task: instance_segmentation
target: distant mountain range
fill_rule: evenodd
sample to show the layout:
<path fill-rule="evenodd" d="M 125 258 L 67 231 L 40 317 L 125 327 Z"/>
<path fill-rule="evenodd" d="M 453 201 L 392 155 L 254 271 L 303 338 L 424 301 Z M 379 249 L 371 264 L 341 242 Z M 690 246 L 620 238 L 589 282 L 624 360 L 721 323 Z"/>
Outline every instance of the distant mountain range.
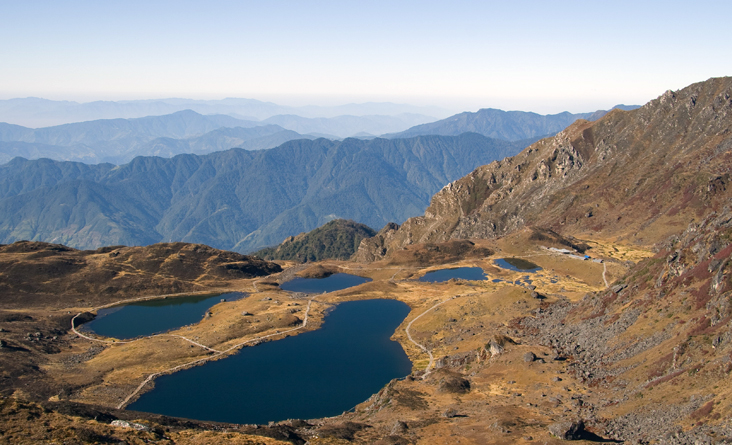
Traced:
<path fill-rule="evenodd" d="M 434 118 L 417 114 L 400 114 L 395 116 L 373 115 L 361 116 L 345 115 L 328 118 L 307 118 L 295 115 L 279 115 L 263 120 L 262 123 L 279 125 L 284 128 L 304 134 L 314 134 L 323 135 L 330 138 L 359 137 L 374 137 L 388 132 L 397 131 L 436 120 Z"/>
<path fill-rule="evenodd" d="M 120 164 L 128 162 L 137 156 L 159 156 L 168 157 L 183 153 L 203 154 L 237 147 L 249 150 L 273 148 L 289 140 L 323 137 L 337 139 L 358 133 L 366 137 L 391 129 L 403 129 L 432 118 L 416 115 L 384 116 L 341 116 L 333 118 L 306 118 L 290 115 L 275 116 L 261 122 L 239 119 L 225 115 L 202 115 L 190 110 L 183 110 L 168 115 L 126 119 L 103 119 L 35 129 L 0 122 L 0 163 L 5 163 L 18 156 L 30 159 L 46 158 L 91 163 L 107 162 Z"/>
<path fill-rule="evenodd" d="M 293 114 L 274 115 L 263 120 L 238 118 L 222 114 L 203 115 L 191 110 L 177 111 L 171 114 L 131 118 L 99 119 L 34 129 L 10 123 L 0 123 L 0 164 L 18 156 L 30 159 L 46 158 L 71 161 L 123 164 L 138 156 L 154 156 L 169 157 L 184 153 L 203 154 L 235 148 L 252 150 L 273 148 L 287 141 L 301 139 L 358 137 L 371 140 L 381 134 L 388 138 L 403 138 L 421 135 L 457 135 L 467 132 L 474 132 L 491 138 L 516 141 L 526 146 L 543 137 L 553 135 L 579 118 L 594 120 L 604 115 L 605 111 L 578 114 L 564 113 L 546 116 L 528 112 L 483 109 L 475 113 L 465 112 L 434 123 L 434 118 L 420 114 L 402 113 L 395 115 L 341 115 L 333 117 L 305 117 Z M 43 110 L 49 106 L 59 112 L 68 104 L 72 117 L 77 105 L 91 114 L 90 105 L 32 99 L 0 101 L 0 117 L 3 109 L 43 115 Z M 100 102 L 97 115 L 130 113 L 142 110 L 158 112 L 169 107 L 192 103 L 185 100 L 171 100 L 167 102 L 132 101 L 128 103 Z M 193 101 L 194 105 L 209 111 L 216 109 L 231 111 L 229 107 L 255 104 L 272 112 L 283 109 L 275 104 L 233 99 L 222 101 Z M 364 104 L 338 108 L 353 111 L 384 108 L 394 111 L 400 108 L 389 104 Z M 627 110 L 635 107 L 617 106 Z"/>
<path fill-rule="evenodd" d="M 219 100 L 165 99 L 119 101 L 99 101 L 84 103 L 69 101 L 57 101 L 32 97 L 6 100 L 0 100 L 0 121 L 35 128 L 101 119 L 132 118 L 166 115 L 185 110 L 191 110 L 204 115 L 223 114 L 246 120 L 259 121 L 278 115 L 295 115 L 308 118 L 330 118 L 347 115 L 354 116 L 394 116 L 406 114 L 432 116 L 431 120 L 449 116 L 449 111 L 436 107 L 426 107 L 389 103 L 373 103 L 350 104 L 335 106 L 313 106 L 291 107 L 252 99 L 230 98 Z M 387 129 L 375 134 L 392 131 Z M 403 128 L 417 124 L 413 123 Z"/>
<path fill-rule="evenodd" d="M 0 167 L 0 242 L 7 243 L 23 239 L 56 242 L 79 248 L 93 248 L 113 244 L 143 245 L 172 240 L 207 244 L 213 247 L 244 252 L 279 243 L 287 236 L 311 230 L 332 219 L 347 218 L 375 227 L 423 213 L 431 196 L 446 184 L 464 175 L 477 166 L 515 154 L 523 148 L 520 144 L 486 138 L 480 135 L 467 133 L 459 136 L 425 136 L 414 138 L 334 141 L 325 139 L 290 141 L 270 150 L 250 151 L 235 149 L 203 155 L 183 154 L 173 158 L 139 157 L 120 167 L 105 163 L 93 165 L 44 159 L 31 161 L 18 158 Z M 53 142 L 59 140 L 48 137 L 44 141 Z"/>
<path fill-rule="evenodd" d="M 171 146 L 167 153 L 174 154 L 200 149 L 205 152 L 230 148 L 250 140 L 271 136 L 286 130 L 281 127 L 270 125 L 263 128 L 261 123 L 237 119 L 224 115 L 204 116 L 189 110 L 162 116 L 153 116 L 131 119 L 106 119 L 33 129 L 0 122 L 0 162 L 7 162 L 14 157 L 36 158 L 47 157 L 52 159 L 80 161 L 88 163 L 110 162 L 124 163 L 141 154 L 157 154 L 151 151 L 156 147 L 164 153 L 160 145 Z M 212 132 L 223 128 L 238 128 L 233 132 Z M 304 137 L 290 132 L 290 139 Z M 280 137 L 274 144 L 282 143 L 285 137 Z M 171 140 L 181 140 L 175 144 Z"/>
<path fill-rule="evenodd" d="M 605 115 L 608 111 L 600 110 L 595 112 L 574 114 L 567 112 L 551 115 L 541 115 L 533 112 L 507 111 L 489 108 L 480 110 L 476 112 L 464 112 L 435 122 L 418 125 L 401 132 L 384 135 L 384 137 L 397 138 L 412 137 L 422 135 L 456 135 L 468 132 L 473 132 L 492 138 L 512 141 L 536 139 L 554 135 L 568 126 L 578 119 L 583 119 L 594 121 Z M 632 110 L 639 106 L 618 105 L 612 109 Z"/>

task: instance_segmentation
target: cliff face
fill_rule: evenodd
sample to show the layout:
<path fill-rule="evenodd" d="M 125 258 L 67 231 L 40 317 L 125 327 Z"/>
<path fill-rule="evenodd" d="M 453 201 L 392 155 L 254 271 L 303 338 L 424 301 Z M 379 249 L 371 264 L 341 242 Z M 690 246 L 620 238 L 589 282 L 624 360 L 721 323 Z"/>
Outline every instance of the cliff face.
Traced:
<path fill-rule="evenodd" d="M 471 238 L 492 238 L 504 235 L 528 225 L 548 228 L 567 235 L 587 235 L 650 245 L 684 230 L 689 223 L 700 218 L 710 210 L 716 210 L 731 196 L 728 187 L 732 162 L 732 78 L 716 78 L 695 84 L 676 92 L 668 91 L 658 98 L 633 111 L 615 110 L 596 122 L 578 121 L 554 137 L 539 141 L 515 156 L 480 167 L 464 177 L 446 186 L 434 196 L 424 216 L 409 219 L 397 230 L 382 231 L 377 237 L 363 241 L 355 258 L 378 260 L 409 244 Z"/>

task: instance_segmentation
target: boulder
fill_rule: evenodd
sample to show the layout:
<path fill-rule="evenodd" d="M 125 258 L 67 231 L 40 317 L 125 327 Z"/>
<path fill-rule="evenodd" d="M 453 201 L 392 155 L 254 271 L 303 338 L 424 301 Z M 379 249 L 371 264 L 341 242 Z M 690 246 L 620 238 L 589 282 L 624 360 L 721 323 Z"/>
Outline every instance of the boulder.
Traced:
<path fill-rule="evenodd" d="M 397 420 L 394 425 L 391 431 L 391 435 L 400 435 L 406 433 L 408 427 L 406 423 L 402 421 Z"/>
<path fill-rule="evenodd" d="M 576 420 L 574 421 L 564 421 L 551 424 L 548 428 L 550 433 L 557 438 L 565 440 L 580 440 L 584 432 L 584 424 L 582 420 Z"/>
<path fill-rule="evenodd" d="M 443 412 L 443 417 L 448 418 L 453 418 L 457 416 L 458 414 L 456 410 L 451 408 Z"/>
<path fill-rule="evenodd" d="M 627 287 L 627 284 L 620 284 L 613 286 L 611 289 L 613 293 L 617 294 Z"/>

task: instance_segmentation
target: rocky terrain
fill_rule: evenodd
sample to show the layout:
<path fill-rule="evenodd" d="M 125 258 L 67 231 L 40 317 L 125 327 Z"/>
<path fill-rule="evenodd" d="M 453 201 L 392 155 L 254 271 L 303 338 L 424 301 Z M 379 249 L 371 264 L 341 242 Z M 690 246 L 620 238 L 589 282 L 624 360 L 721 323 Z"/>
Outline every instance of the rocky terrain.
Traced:
<path fill-rule="evenodd" d="M 728 202 L 732 137 L 732 78 L 719 78 L 696 84 L 676 92 L 669 91 L 638 109 L 631 111 L 615 110 L 596 122 L 578 121 L 554 137 L 540 141 L 515 156 L 480 167 L 468 175 L 446 186 L 434 196 L 424 216 L 408 219 L 396 232 L 388 228 L 375 238 L 363 242 L 359 258 L 382 258 L 409 244 L 459 239 L 499 237 L 528 225 L 551 229 L 566 235 L 588 236 L 627 241 L 649 246 L 685 229 L 689 223 Z"/>
<path fill-rule="evenodd" d="M 726 207 L 691 225 L 682 233 L 660 244 L 654 256 L 637 264 L 616 284 L 606 290 L 589 294 L 577 304 L 557 304 L 541 310 L 521 322 L 522 330 L 531 340 L 550 347 L 571 360 L 571 373 L 588 387 L 602 389 L 609 397 L 583 407 L 584 419 L 600 426 L 608 436 L 637 443 L 653 443 L 661 438 L 664 443 L 694 443 L 698 440 L 710 440 L 715 444 L 732 437 L 729 420 L 732 416 L 732 397 L 729 380 L 732 369 L 732 274 L 732 243 L 732 212 Z"/>

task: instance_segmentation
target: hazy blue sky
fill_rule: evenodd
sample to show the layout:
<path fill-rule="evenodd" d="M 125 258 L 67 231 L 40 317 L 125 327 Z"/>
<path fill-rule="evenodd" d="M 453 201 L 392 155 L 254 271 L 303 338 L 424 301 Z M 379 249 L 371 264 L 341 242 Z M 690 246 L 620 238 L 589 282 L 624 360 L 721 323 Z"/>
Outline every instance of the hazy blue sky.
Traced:
<path fill-rule="evenodd" d="M 210 1 L 0 1 L 0 99 L 31 96 L 75 100 L 181 97 L 209 99 L 245 97 L 288 104 L 384 101 L 439 105 L 464 110 L 488 107 L 546 112 L 595 110 L 619 103 L 643 103 L 665 91 L 717 76 L 732 75 L 730 23 L 732 1 L 450 1 Z"/>

